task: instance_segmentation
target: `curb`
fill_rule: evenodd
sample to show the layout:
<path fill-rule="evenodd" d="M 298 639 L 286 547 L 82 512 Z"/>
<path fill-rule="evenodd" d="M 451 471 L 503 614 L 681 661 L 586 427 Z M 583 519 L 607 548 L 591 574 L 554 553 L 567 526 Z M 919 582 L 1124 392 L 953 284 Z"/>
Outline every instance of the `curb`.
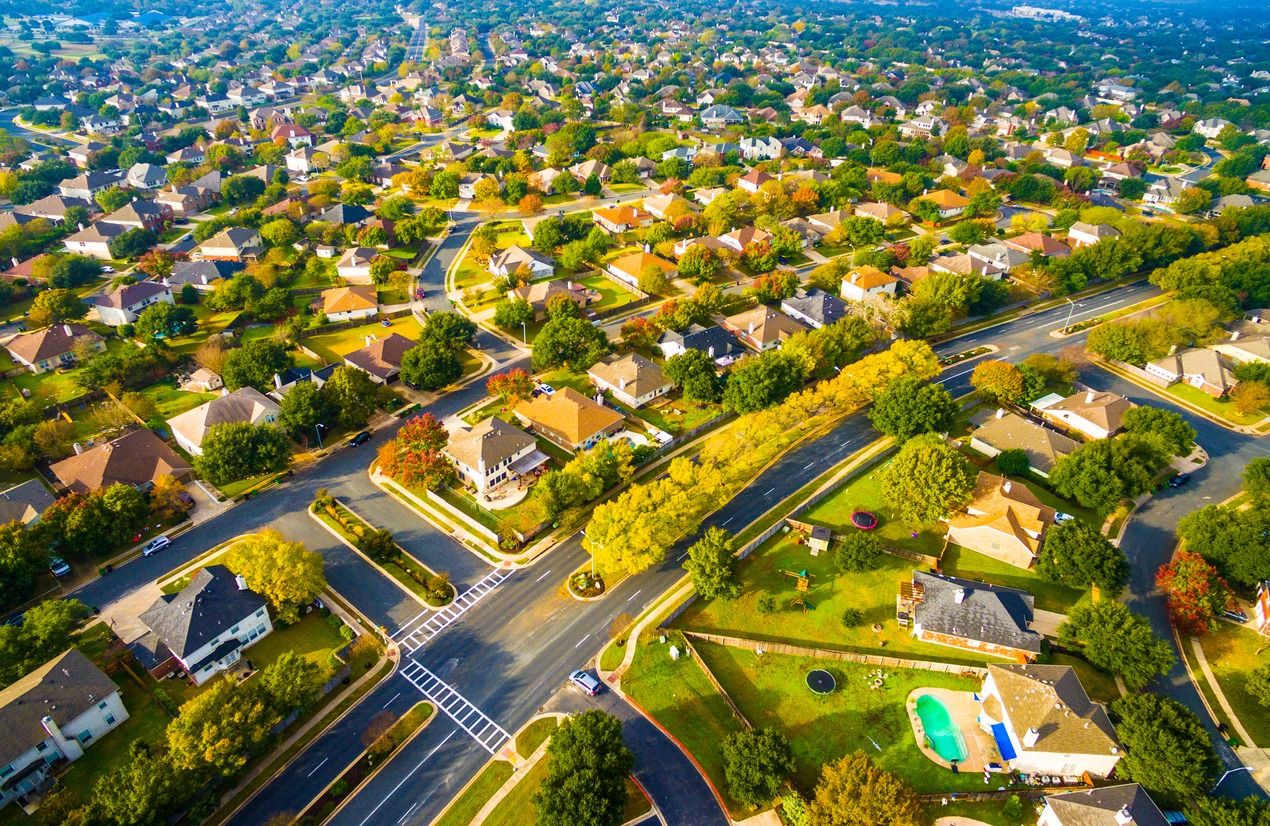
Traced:
<path fill-rule="evenodd" d="M 1179 397 L 1160 393 L 1162 389 L 1143 382 L 1128 372 L 1101 360 L 1092 362 L 1095 366 L 1136 386 L 1148 391 L 1161 400 L 1182 408 L 1191 413 L 1201 417 L 1227 430 L 1256 438 L 1266 434 L 1258 433 L 1252 428 L 1256 425 L 1239 425 L 1218 415 L 1205 410 Z"/>
<path fill-rule="evenodd" d="M 310 518 L 340 542 L 354 552 L 388 579 L 400 590 L 426 610 L 440 610 L 429 605 L 420 597 L 411 591 L 393 577 L 382 570 L 380 566 L 323 522 L 310 506 L 306 511 Z"/>

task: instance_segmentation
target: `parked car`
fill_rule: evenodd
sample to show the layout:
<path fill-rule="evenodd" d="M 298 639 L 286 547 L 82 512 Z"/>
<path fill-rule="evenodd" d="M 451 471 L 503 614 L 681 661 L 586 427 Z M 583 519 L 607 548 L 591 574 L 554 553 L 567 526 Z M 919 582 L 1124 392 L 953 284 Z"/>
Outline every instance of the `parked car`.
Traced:
<path fill-rule="evenodd" d="M 1240 624 L 1244 624 L 1248 622 L 1248 616 L 1242 609 L 1236 608 L 1234 609 L 1228 609 L 1221 612 L 1223 618 Z"/>
<path fill-rule="evenodd" d="M 1189 473 L 1180 473 L 1168 481 L 1168 486 L 1174 488 L 1178 488 L 1188 483 L 1191 477 Z"/>
<path fill-rule="evenodd" d="M 181 491 L 178 495 L 178 499 L 181 503 L 182 507 L 187 511 L 194 508 L 195 504 L 195 501 L 189 493 L 185 491 Z"/>
<path fill-rule="evenodd" d="M 349 442 L 350 446 L 355 447 L 365 443 L 371 439 L 371 433 L 367 431 L 361 431 L 352 437 Z"/>
<path fill-rule="evenodd" d="M 149 557 L 158 553 L 170 546 L 171 540 L 166 536 L 158 536 L 146 545 L 142 552 L 143 557 Z"/>
<path fill-rule="evenodd" d="M 49 569 L 52 574 L 57 577 L 65 576 L 71 573 L 71 568 L 61 557 L 53 556 L 50 559 Z"/>
<path fill-rule="evenodd" d="M 103 265 L 101 268 L 101 272 L 105 274 L 115 273 L 115 267 L 108 265 Z"/>
<path fill-rule="evenodd" d="M 537 385 L 537 389 L 548 396 L 552 395 L 556 392 L 554 388 L 550 385 L 545 383 L 540 383 Z"/>
<path fill-rule="evenodd" d="M 1054 519 L 1055 524 L 1063 524 L 1075 520 L 1076 517 L 1070 514 L 1063 512 L 1056 512 Z"/>
<path fill-rule="evenodd" d="M 594 696 L 599 694 L 601 690 L 601 685 L 597 678 L 584 671 L 576 671 L 568 677 L 570 683 L 579 688 L 589 696 Z"/>

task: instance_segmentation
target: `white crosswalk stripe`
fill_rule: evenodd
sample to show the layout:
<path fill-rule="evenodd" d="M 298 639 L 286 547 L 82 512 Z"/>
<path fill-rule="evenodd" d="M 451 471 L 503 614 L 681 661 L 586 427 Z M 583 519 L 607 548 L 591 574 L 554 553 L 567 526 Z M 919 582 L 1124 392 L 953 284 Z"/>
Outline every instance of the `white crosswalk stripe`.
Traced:
<path fill-rule="evenodd" d="M 394 636 L 401 648 L 409 654 L 413 654 L 445 628 L 454 622 L 510 576 L 512 572 L 495 570 L 461 594 L 449 605 L 438 611 L 423 611 L 407 622 Z"/>
<path fill-rule="evenodd" d="M 464 731 L 491 754 L 495 754 L 511 738 L 508 733 L 451 687 L 414 659 L 408 659 L 399 672 L 410 682 L 430 701 L 449 717 Z"/>

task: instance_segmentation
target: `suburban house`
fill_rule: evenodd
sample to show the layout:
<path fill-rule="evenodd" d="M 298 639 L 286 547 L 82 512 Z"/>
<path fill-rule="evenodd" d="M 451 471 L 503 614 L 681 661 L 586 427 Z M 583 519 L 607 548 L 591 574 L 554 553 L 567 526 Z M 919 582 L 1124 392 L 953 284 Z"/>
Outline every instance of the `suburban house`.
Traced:
<path fill-rule="evenodd" d="M 718 240 L 724 245 L 736 253 L 741 253 L 752 244 L 767 242 L 771 241 L 772 235 L 765 230 L 751 226 L 739 228 L 718 236 Z"/>
<path fill-rule="evenodd" d="M 993 736 L 1004 764 L 1012 771 L 1024 774 L 1108 778 L 1122 756 L 1122 749 L 1105 708 L 1091 701 L 1071 666 L 989 663 L 988 674 L 979 693 L 981 709 L 978 720 L 981 730 Z"/>
<path fill-rule="evenodd" d="M 1037 400 L 1032 405 L 1045 420 L 1068 427 L 1092 439 L 1106 438 L 1119 432 L 1122 427 L 1123 415 L 1134 406 L 1130 401 L 1114 393 L 1089 390 L 1076 393 L 1065 398 L 1052 394 Z"/>
<path fill-rule="evenodd" d="M 337 276 L 348 282 L 359 284 L 371 284 L 370 264 L 377 254 L 376 250 L 365 247 L 354 247 L 347 250 L 336 264 Z"/>
<path fill-rule="evenodd" d="M 146 163 L 138 163 L 130 167 L 126 176 L 126 182 L 131 188 L 148 190 L 162 188 L 167 182 L 167 175 L 164 166 Z"/>
<path fill-rule="evenodd" d="M 848 307 L 842 300 L 830 294 L 813 289 L 803 296 L 790 297 L 781 301 L 780 310 L 789 316 L 815 329 L 837 322 L 848 315 Z"/>
<path fill-rule="evenodd" d="M 554 274 L 554 261 L 551 257 L 537 251 L 514 245 L 491 256 L 488 265 L 489 272 L 497 277 L 511 277 L 523 266 L 528 270 L 530 279 L 548 278 Z"/>
<path fill-rule="evenodd" d="M 150 281 L 141 281 L 122 286 L 106 294 L 97 296 L 94 302 L 100 322 L 111 327 L 134 323 L 145 308 L 158 303 L 175 304 L 170 287 L 162 283 Z"/>
<path fill-rule="evenodd" d="M 1078 221 L 1069 228 L 1067 240 L 1072 247 L 1090 246 L 1105 239 L 1119 237 L 1121 234 L 1119 230 L 1109 224 L 1090 224 Z"/>
<path fill-rule="evenodd" d="M 1031 260 L 1030 253 L 998 241 L 992 241 L 969 246 L 966 253 L 971 260 L 971 268 L 982 276 L 998 280 L 1005 274 L 1024 264 L 1028 264 Z M 984 266 L 978 266 L 980 261 Z"/>
<path fill-rule="evenodd" d="M 693 324 L 683 331 L 666 330 L 658 339 L 658 345 L 667 359 L 691 349 L 700 350 L 722 365 L 730 364 L 743 353 L 743 349 L 735 337 L 727 330 L 721 327 L 705 327 L 698 324 Z"/>
<path fill-rule="evenodd" d="M 1238 329 L 1233 331 L 1227 340 L 1211 344 L 1209 348 L 1228 358 L 1237 365 L 1247 363 L 1270 363 L 1270 334 L 1262 332 L 1248 334 Z M 1259 327 L 1263 330 L 1270 330 L 1270 325 L 1256 324 L 1247 326 Z"/>
<path fill-rule="evenodd" d="M 1055 238 L 1033 231 L 1029 231 L 1012 238 L 1005 239 L 1001 242 L 1004 246 L 1024 252 L 1030 256 L 1038 252 L 1046 258 L 1060 258 L 1070 256 L 1071 249 L 1067 244 Z"/>
<path fill-rule="evenodd" d="M 571 388 L 567 387 L 551 394 L 542 394 L 532 399 L 519 402 L 512 411 L 519 421 L 533 431 L 571 451 L 589 448 L 597 442 L 622 430 L 626 424 L 622 414 L 599 403 Z"/>
<path fill-rule="evenodd" d="M 885 223 L 892 218 L 898 215 L 902 216 L 907 214 L 901 209 L 885 202 L 862 202 L 855 205 L 853 214 L 857 217 L 870 218 Z"/>
<path fill-rule="evenodd" d="M 15 800 L 22 806 L 28 806 L 52 786 L 65 763 L 80 759 L 86 747 L 130 717 L 122 701 L 119 686 L 76 648 L 71 648 L 0 691 L 0 729 L 5 735 L 0 750 L 0 808 Z"/>
<path fill-rule="evenodd" d="M 231 667 L 241 659 L 243 650 L 273 630 L 264 599 L 250 588 L 243 577 L 237 577 L 222 565 L 209 565 L 197 571 L 186 587 L 176 594 L 164 594 L 138 618 L 150 631 L 129 645 L 153 676 L 160 677 L 179 669 L 183 671 L 200 686 L 216 674 Z"/>
<path fill-rule="evenodd" d="M 322 312 L 330 322 L 337 322 L 370 318 L 378 314 L 378 295 L 375 285 L 353 285 L 324 290 L 321 294 Z"/>
<path fill-rule="evenodd" d="M 995 457 L 1003 451 L 1013 449 L 1023 450 L 1027 456 L 1030 469 L 1042 477 L 1048 477 L 1058 460 L 1074 452 L 1081 445 L 1077 441 L 1026 419 L 1012 412 L 999 408 L 995 412 L 988 410 L 977 413 L 970 420 L 977 427 L 971 434 L 970 447 L 989 457 Z"/>
<path fill-rule="evenodd" d="M 1159 379 L 1166 386 L 1183 382 L 1215 398 L 1222 398 L 1238 383 L 1231 368 L 1221 354 L 1209 348 L 1188 348 L 1147 363 L 1145 369 L 1147 373 Z"/>
<path fill-rule="evenodd" d="M 111 260 L 110 243 L 118 236 L 126 232 L 130 228 L 120 225 L 102 221 L 79 230 L 66 238 L 63 243 L 66 251 L 95 258 L 99 260 Z"/>
<path fill-rule="evenodd" d="M 37 374 L 73 365 L 77 358 L 75 352 L 76 344 L 82 340 L 94 351 L 105 350 L 104 338 L 84 325 L 72 323 L 62 323 L 32 332 L 18 335 L 11 339 L 5 347 L 16 362 L 27 367 L 33 373 Z"/>
<path fill-rule="evenodd" d="M 47 508 L 57 499 L 39 479 L 31 479 L 0 492 L 0 526 L 16 521 L 26 525 L 36 522 Z"/>
<path fill-rule="evenodd" d="M 229 227 L 201 244 L 199 248 L 203 258 L 208 260 L 241 261 L 254 257 L 264 248 L 261 236 L 255 230 L 241 227 Z"/>
<path fill-rule="evenodd" d="M 626 255 L 609 262 L 606 270 L 612 275 L 638 289 L 640 277 L 646 268 L 653 266 L 661 270 L 668 280 L 673 280 L 676 273 L 676 268 L 674 264 L 654 254 L 642 251 Z"/>
<path fill-rule="evenodd" d="M 914 571 L 910 581 L 901 581 L 897 602 L 897 619 L 900 625 L 912 628 L 912 635 L 923 642 L 957 648 L 984 655 L 1008 658 L 1024 663 L 1034 661 L 1041 651 L 1042 636 L 1030 628 L 1034 617 L 1034 597 L 1025 591 L 937 574 Z"/>
<path fill-rule="evenodd" d="M 417 346 L 417 342 L 396 333 L 392 333 L 379 340 L 368 335 L 366 345 L 344 356 L 344 363 L 349 366 L 361 369 L 368 373 L 373 381 L 378 384 L 389 384 L 397 378 L 405 352 Z"/>
<path fill-rule="evenodd" d="M 894 297 L 899 280 L 871 265 L 866 265 L 852 271 L 842 282 L 841 294 L 844 299 L 859 303 L 863 303 L 870 299 L 876 298 L 885 293 Z"/>
<path fill-rule="evenodd" d="M 728 126 L 744 123 L 744 118 L 738 111 L 727 105 L 717 104 L 709 106 L 698 114 L 703 125 L 707 128 L 722 128 Z"/>
<path fill-rule="evenodd" d="M 214 425 L 245 422 L 255 425 L 270 424 L 277 420 L 280 408 L 277 403 L 252 387 L 247 386 L 221 396 L 167 420 L 167 424 L 178 444 L 188 453 L 196 456 L 202 454 L 201 444 L 207 433 Z"/>
<path fill-rule="evenodd" d="M 190 284 L 197 290 L 204 293 L 213 291 L 218 281 L 227 280 L 245 268 L 241 262 L 204 260 L 202 261 L 179 261 L 175 263 L 171 272 L 162 282 L 171 287 L 182 287 L 186 284 Z"/>
<path fill-rule="evenodd" d="M 754 169 L 738 179 L 737 184 L 738 188 L 748 193 L 752 194 L 757 193 L 763 184 L 777 179 L 773 176 L 759 169 Z"/>
<path fill-rule="evenodd" d="M 1042 543 L 1045 530 L 1053 523 L 1056 511 L 1043 504 L 1024 484 L 982 471 L 972 498 L 964 512 L 952 515 L 946 537 L 950 542 L 1024 569 L 1031 567 Z"/>
<path fill-rule="evenodd" d="M 1138 783 L 1129 783 L 1060 793 L 1047 796 L 1037 826 L 1171 826 L 1171 822 Z"/>
<path fill-rule="evenodd" d="M 140 428 L 52 464 L 50 469 L 62 486 L 74 493 L 86 493 L 117 484 L 125 484 L 147 491 L 162 477 L 171 476 L 182 482 L 190 480 L 192 466 L 149 428 Z"/>
<path fill-rule="evenodd" d="M 637 207 L 627 205 L 601 208 L 594 210 L 591 217 L 594 223 L 610 233 L 621 233 L 632 229 L 649 227 L 655 222 L 652 215 Z"/>
<path fill-rule="evenodd" d="M 924 194 L 918 197 L 935 205 L 938 210 L 940 221 L 961 216 L 969 205 L 969 200 L 958 193 L 949 190 L 937 189 Z"/>
<path fill-rule="evenodd" d="M 544 320 L 547 303 L 557 296 L 565 296 L 583 309 L 602 299 L 599 291 L 588 288 L 581 284 L 570 280 L 548 280 L 533 283 L 508 291 L 508 298 L 512 300 L 522 299 L 528 302 L 534 310 L 536 320 Z"/>
<path fill-rule="evenodd" d="M 530 473 L 548 460 L 548 456 L 537 449 L 534 437 L 495 416 L 486 419 L 469 429 L 461 428 L 452 433 L 443 452 L 454 462 L 459 479 L 465 484 L 474 487 L 478 493 L 485 493 L 512 479 L 516 479 Z"/>
<path fill-rule="evenodd" d="M 662 195 L 648 196 L 644 201 L 644 209 L 650 214 L 659 219 L 666 220 L 668 211 L 676 204 L 682 203 L 686 207 L 689 202 L 681 196 L 673 193 Z"/>
<path fill-rule="evenodd" d="M 742 137 L 739 142 L 741 149 L 741 156 L 748 161 L 756 161 L 773 160 L 781 157 L 784 148 L 779 139 L 772 137 Z"/>
<path fill-rule="evenodd" d="M 270 135 L 270 141 L 274 143 L 284 142 L 292 148 L 313 145 L 313 137 L 311 132 L 303 126 L 285 123 L 274 126 Z"/>
<path fill-rule="evenodd" d="M 630 353 L 622 356 L 611 355 L 591 366 L 587 374 L 591 382 L 601 391 L 610 391 L 617 400 L 633 408 L 639 408 L 651 401 L 670 392 L 675 386 L 657 365 L 637 353 Z"/>
<path fill-rule="evenodd" d="M 224 386 L 223 379 L 219 374 L 205 367 L 199 367 L 191 373 L 189 378 L 182 387 L 195 392 L 209 392 L 220 389 Z"/>
<path fill-rule="evenodd" d="M 584 182 L 593 175 L 601 182 L 606 182 L 610 180 L 613 171 L 610 166 L 596 159 L 589 159 L 568 168 L 569 172 L 577 179 Z"/>
<path fill-rule="evenodd" d="M 805 332 L 808 328 L 800 322 L 765 305 L 760 304 L 754 308 L 726 318 L 721 325 L 736 335 L 739 340 L 757 352 L 762 352 L 777 348 L 787 339 L 800 332 Z"/>
<path fill-rule="evenodd" d="M 147 229 L 160 234 L 174 217 L 174 212 L 170 206 L 135 198 L 122 207 L 103 217 L 103 222 L 135 229 Z"/>

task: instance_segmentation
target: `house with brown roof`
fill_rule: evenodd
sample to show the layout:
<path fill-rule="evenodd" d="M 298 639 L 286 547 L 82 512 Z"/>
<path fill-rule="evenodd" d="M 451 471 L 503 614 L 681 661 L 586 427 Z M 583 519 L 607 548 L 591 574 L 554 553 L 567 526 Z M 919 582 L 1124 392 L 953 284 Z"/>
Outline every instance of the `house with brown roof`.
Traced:
<path fill-rule="evenodd" d="M 675 277 L 676 269 L 674 264 L 651 253 L 641 251 L 623 256 L 610 262 L 607 267 L 608 272 L 623 281 L 638 289 L 640 276 L 646 268 L 653 266 L 658 267 L 669 281 Z"/>
<path fill-rule="evenodd" d="M 601 293 L 573 280 L 547 280 L 533 283 L 508 291 L 508 298 L 512 300 L 522 299 L 528 302 L 534 310 L 536 320 L 544 320 L 547 304 L 557 296 L 564 296 L 581 308 L 586 308 L 601 300 Z"/>
<path fill-rule="evenodd" d="M 35 478 L 11 487 L 0 492 L 0 526 L 16 521 L 28 526 L 38 520 L 46 509 L 55 502 L 56 498 L 39 478 Z"/>
<path fill-rule="evenodd" d="M 376 384 L 389 384 L 398 377 L 405 352 L 417 346 L 417 342 L 395 332 L 382 339 L 376 339 L 372 336 L 368 336 L 365 346 L 344 356 L 344 364 L 364 370 Z"/>
<path fill-rule="evenodd" d="M 370 318 L 378 314 L 378 295 L 375 285 L 353 285 L 324 290 L 321 294 L 322 311 L 331 322 Z"/>
<path fill-rule="evenodd" d="M 1024 451 L 1027 456 L 1030 469 L 1038 475 L 1047 478 L 1057 462 L 1077 449 L 1080 443 L 1012 412 L 1000 408 L 995 411 L 984 411 L 972 417 L 971 421 L 976 427 L 971 436 L 970 447 L 991 458 L 1006 450 L 1015 449 Z"/>
<path fill-rule="evenodd" d="M 772 238 L 772 234 L 758 227 L 749 226 L 736 229 L 722 235 L 718 236 L 718 240 L 724 245 L 736 253 L 740 254 L 751 244 L 770 242 Z"/>
<path fill-rule="evenodd" d="M 263 248 L 263 242 L 259 233 L 252 229 L 241 227 L 229 227 L 201 244 L 199 248 L 203 258 L 207 260 L 242 261 L 256 256 Z"/>
<path fill-rule="evenodd" d="M 1130 783 L 1051 794 L 1045 798 L 1044 807 L 1036 826 L 1170 826 L 1171 822 L 1138 783 Z"/>
<path fill-rule="evenodd" d="M 13 358 L 36 374 L 71 366 L 78 360 L 75 352 L 76 344 L 82 341 L 95 352 L 105 350 L 104 338 L 84 325 L 72 323 L 63 323 L 16 336 L 4 346 Z"/>
<path fill-rule="evenodd" d="M 911 634 L 920 641 L 974 652 L 978 656 L 992 656 L 1011 659 L 1024 663 L 1034 661 L 1042 650 L 1042 636 L 1031 628 L 1034 618 L 1034 597 L 1026 591 L 933 573 L 913 571 L 910 579 L 901 581 L 897 602 L 897 619 L 902 627 L 911 627 Z"/>
<path fill-rule="evenodd" d="M 1031 405 L 1046 420 L 1077 431 L 1092 439 L 1106 438 L 1120 432 L 1124 414 L 1134 406 L 1129 400 L 1114 393 L 1089 390 L 1072 394 L 1065 398 L 1054 395 L 1039 399 Z"/>
<path fill-rule="evenodd" d="M 894 295 L 897 289 L 898 279 L 871 265 L 865 265 L 850 272 L 843 280 L 841 287 L 841 294 L 844 299 L 859 303 L 878 298 L 883 294 Z"/>
<path fill-rule="evenodd" d="M 907 215 L 903 210 L 885 202 L 862 202 L 855 205 L 854 214 L 857 217 L 870 218 L 885 223 L 892 218 L 898 215 Z"/>
<path fill-rule="evenodd" d="M 958 193 L 949 190 L 937 189 L 928 192 L 918 197 L 931 203 L 936 206 L 941 220 L 946 220 L 960 216 L 969 205 L 969 200 Z"/>
<path fill-rule="evenodd" d="M 1056 510 L 1045 505 L 1023 484 L 984 471 L 979 476 L 972 500 L 961 513 L 955 514 L 948 520 L 947 538 L 950 542 L 1024 569 L 1031 567 L 1042 544 L 1045 531 L 1054 521 Z"/>
<path fill-rule="evenodd" d="M 777 348 L 787 339 L 800 332 L 806 332 L 809 328 L 800 322 L 765 305 L 759 304 L 758 306 L 726 318 L 722 324 L 723 328 L 731 332 L 746 345 L 758 353 Z"/>
<path fill-rule="evenodd" d="M 630 353 L 621 356 L 611 355 L 593 365 L 588 371 L 588 378 L 602 392 L 608 391 L 620 402 L 634 408 L 639 408 L 674 389 L 675 385 L 655 363 L 636 353 Z"/>
<path fill-rule="evenodd" d="M 1232 366 L 1223 355 L 1214 350 L 1200 347 L 1182 350 L 1147 363 L 1144 370 L 1165 386 L 1183 382 L 1215 398 L 1222 398 L 1239 383 L 1234 376 Z"/>
<path fill-rule="evenodd" d="M 451 459 L 462 482 L 475 488 L 478 493 L 484 493 L 497 488 L 507 482 L 521 478 L 546 462 L 549 457 L 538 449 L 534 437 L 496 417 L 489 417 L 471 428 L 461 428 L 452 433 L 443 452 Z"/>
<path fill-rule="evenodd" d="M 599 403 L 571 388 L 566 387 L 551 394 L 542 394 L 535 398 L 519 402 L 512 412 L 521 423 L 540 435 L 571 451 L 589 448 L 597 442 L 622 430 L 626 424 L 622 414 Z"/>
<path fill-rule="evenodd" d="M 1092 224 L 1078 221 L 1069 228 L 1067 240 L 1072 247 L 1089 246 L 1106 239 L 1120 237 L 1122 232 L 1108 224 Z"/>
<path fill-rule="evenodd" d="M 1047 258 L 1062 258 L 1070 255 L 1071 249 L 1067 244 L 1055 238 L 1033 231 L 1027 231 L 1013 238 L 1006 239 L 1001 242 L 1004 246 L 1029 254 L 1036 252 Z"/>
<path fill-rule="evenodd" d="M 202 454 L 201 444 L 207 433 L 213 427 L 220 424 L 244 422 L 259 426 L 271 424 L 276 421 L 280 410 L 278 403 L 253 387 L 247 386 L 223 395 L 167 420 L 167 424 L 178 444 L 188 453 L 196 456 Z"/>
<path fill-rule="evenodd" d="M 898 173 L 880 168 L 868 168 L 866 171 L 866 180 L 870 183 L 900 184 L 904 178 Z"/>
<path fill-rule="evenodd" d="M 96 297 L 93 302 L 101 323 L 113 327 L 134 323 L 142 311 L 148 307 L 160 303 L 175 304 L 170 287 L 164 283 L 149 281 L 142 281 L 121 286 L 110 292 Z"/>
<path fill-rule="evenodd" d="M 644 208 L 650 214 L 659 219 L 666 220 L 668 211 L 676 204 L 682 203 L 686 208 L 689 202 L 680 195 L 673 193 L 648 196 L 644 201 Z"/>
<path fill-rule="evenodd" d="M 737 185 L 739 189 L 752 194 L 757 193 L 763 184 L 777 179 L 773 176 L 759 169 L 754 169 L 749 172 L 738 180 Z"/>
<path fill-rule="evenodd" d="M 102 221 L 83 228 L 65 238 L 63 243 L 65 248 L 68 252 L 87 256 L 103 260 L 109 260 L 113 257 L 108 246 L 118 236 L 130 229 L 124 226 Z"/>
<path fill-rule="evenodd" d="M 637 207 L 626 205 L 600 208 L 593 211 L 592 216 L 593 222 L 610 233 L 621 233 L 632 229 L 649 227 L 655 222 L 652 215 Z"/>
<path fill-rule="evenodd" d="M 192 470 L 192 466 L 149 428 L 138 429 L 52 464 L 50 469 L 62 485 L 71 492 L 85 493 L 117 484 L 125 484 L 148 491 L 162 476 L 171 476 L 180 481 L 188 481 Z"/>
<path fill-rule="evenodd" d="M 982 689 L 978 693 L 981 711 L 978 720 L 981 730 L 992 735 L 1004 764 L 1009 770 L 1023 774 L 1109 777 L 1124 753 L 1105 707 L 1090 700 L 1076 673 L 1069 665 L 989 664 Z"/>
<path fill-rule="evenodd" d="M 371 284 L 370 264 L 379 253 L 374 249 L 360 246 L 348 249 L 336 263 L 337 275 L 347 282 L 358 284 Z"/>

